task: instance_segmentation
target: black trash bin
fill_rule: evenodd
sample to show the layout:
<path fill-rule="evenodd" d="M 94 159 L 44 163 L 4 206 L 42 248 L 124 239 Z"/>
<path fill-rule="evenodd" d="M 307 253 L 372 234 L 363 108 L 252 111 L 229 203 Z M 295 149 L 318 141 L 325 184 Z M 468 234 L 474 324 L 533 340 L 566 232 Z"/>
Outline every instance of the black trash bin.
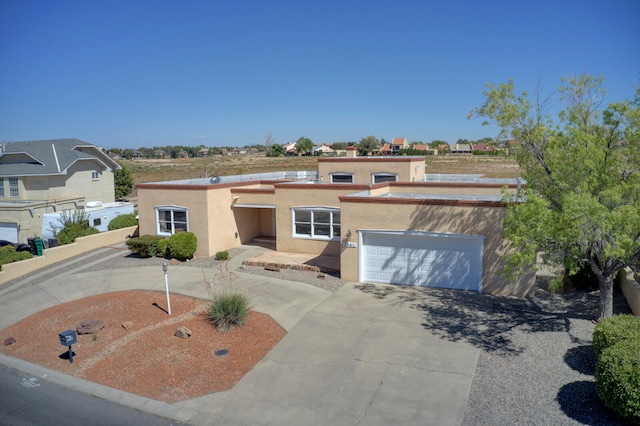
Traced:
<path fill-rule="evenodd" d="M 58 246 L 58 240 L 54 238 L 52 239 L 48 239 L 48 247 L 50 248 Z"/>
<path fill-rule="evenodd" d="M 29 238 L 28 237 L 27 242 L 31 250 L 32 255 L 37 255 L 37 250 L 35 242 L 35 238 Z"/>

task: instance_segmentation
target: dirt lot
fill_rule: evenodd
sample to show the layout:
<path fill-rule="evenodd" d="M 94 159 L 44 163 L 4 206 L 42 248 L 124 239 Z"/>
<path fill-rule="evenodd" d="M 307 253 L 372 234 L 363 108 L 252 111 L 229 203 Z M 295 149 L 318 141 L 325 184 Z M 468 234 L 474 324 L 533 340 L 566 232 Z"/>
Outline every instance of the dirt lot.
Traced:
<path fill-rule="evenodd" d="M 267 157 L 263 154 L 248 154 L 216 157 L 178 159 L 139 159 L 122 161 L 130 168 L 135 183 L 194 178 L 278 171 L 303 170 L 317 170 L 317 157 Z M 520 177 L 520 170 L 517 164 L 511 158 L 475 156 L 460 156 L 449 155 L 436 157 L 426 157 L 427 173 L 454 173 L 483 174 L 489 177 Z"/>

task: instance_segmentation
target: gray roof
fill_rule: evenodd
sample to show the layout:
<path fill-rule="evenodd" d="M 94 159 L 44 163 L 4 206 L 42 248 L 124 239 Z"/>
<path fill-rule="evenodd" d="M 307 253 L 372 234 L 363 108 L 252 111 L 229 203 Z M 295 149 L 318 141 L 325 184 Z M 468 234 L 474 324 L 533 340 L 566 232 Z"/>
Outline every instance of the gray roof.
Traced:
<path fill-rule="evenodd" d="M 78 161 L 88 160 L 100 162 L 104 168 L 111 170 L 120 168 L 120 166 L 98 147 L 92 144 L 76 139 L 57 139 L 55 140 L 46 140 L 15 142 L 5 145 L 0 153 L 0 176 L 29 176 L 66 174 L 69 167 Z"/>

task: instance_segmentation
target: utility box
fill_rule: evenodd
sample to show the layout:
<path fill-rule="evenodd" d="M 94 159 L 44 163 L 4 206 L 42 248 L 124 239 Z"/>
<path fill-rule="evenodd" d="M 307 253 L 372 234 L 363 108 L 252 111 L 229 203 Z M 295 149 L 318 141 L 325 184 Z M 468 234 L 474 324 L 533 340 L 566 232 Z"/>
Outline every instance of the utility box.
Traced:
<path fill-rule="evenodd" d="M 60 333 L 59 334 L 60 341 L 61 345 L 66 346 L 71 346 L 71 345 L 76 343 L 77 342 L 77 338 L 76 333 L 74 330 L 67 330 Z"/>

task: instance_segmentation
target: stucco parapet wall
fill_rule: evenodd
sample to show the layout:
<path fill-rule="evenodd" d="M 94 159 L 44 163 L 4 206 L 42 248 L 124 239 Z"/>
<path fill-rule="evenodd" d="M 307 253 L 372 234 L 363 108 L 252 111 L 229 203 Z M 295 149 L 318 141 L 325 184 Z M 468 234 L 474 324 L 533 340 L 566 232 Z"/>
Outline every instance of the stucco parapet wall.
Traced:
<path fill-rule="evenodd" d="M 357 157 L 353 158 L 345 157 L 328 157 L 324 158 L 322 157 L 318 158 L 318 162 L 324 162 L 328 163 L 333 162 L 339 163 L 340 162 L 411 162 L 418 161 L 425 162 L 425 156 L 373 156 L 371 157 Z"/>
<path fill-rule="evenodd" d="M 423 182 L 387 182 L 392 187 L 409 187 L 432 188 L 469 188 L 471 189 L 476 188 L 501 188 L 506 187 L 514 189 L 517 188 L 517 183 L 493 183 L 471 182 L 436 182 L 427 181 Z"/>
<path fill-rule="evenodd" d="M 290 183 L 275 184 L 275 188 L 294 189 L 308 189 L 325 190 L 329 189 L 336 190 L 344 190 L 344 189 L 361 191 L 362 190 L 367 190 L 372 186 L 368 184 L 347 184 L 339 183 L 341 184 L 333 183 L 304 183 L 292 182 Z"/>
<path fill-rule="evenodd" d="M 77 238 L 75 242 L 70 244 L 45 249 L 42 256 L 34 256 L 33 258 L 3 265 L 0 274 L 0 285 L 21 277 L 27 274 L 52 265 L 56 263 L 84 253 L 92 250 L 124 242 L 128 236 L 135 235 L 138 226 L 133 226 L 125 228 Z"/>
<path fill-rule="evenodd" d="M 466 207 L 481 207 L 502 208 L 506 208 L 506 203 L 502 201 L 480 200 L 450 199 L 416 197 L 412 198 L 408 197 L 405 198 L 397 196 L 391 197 L 386 196 L 382 197 L 378 196 L 361 196 L 345 195 L 339 197 L 340 203 L 358 203 L 381 204 L 410 205 L 434 205 L 443 206 Z"/>
<path fill-rule="evenodd" d="M 618 283 L 634 315 L 640 316 L 640 284 L 634 279 L 634 273 L 629 267 L 619 272 L 617 279 L 618 279 Z"/>

